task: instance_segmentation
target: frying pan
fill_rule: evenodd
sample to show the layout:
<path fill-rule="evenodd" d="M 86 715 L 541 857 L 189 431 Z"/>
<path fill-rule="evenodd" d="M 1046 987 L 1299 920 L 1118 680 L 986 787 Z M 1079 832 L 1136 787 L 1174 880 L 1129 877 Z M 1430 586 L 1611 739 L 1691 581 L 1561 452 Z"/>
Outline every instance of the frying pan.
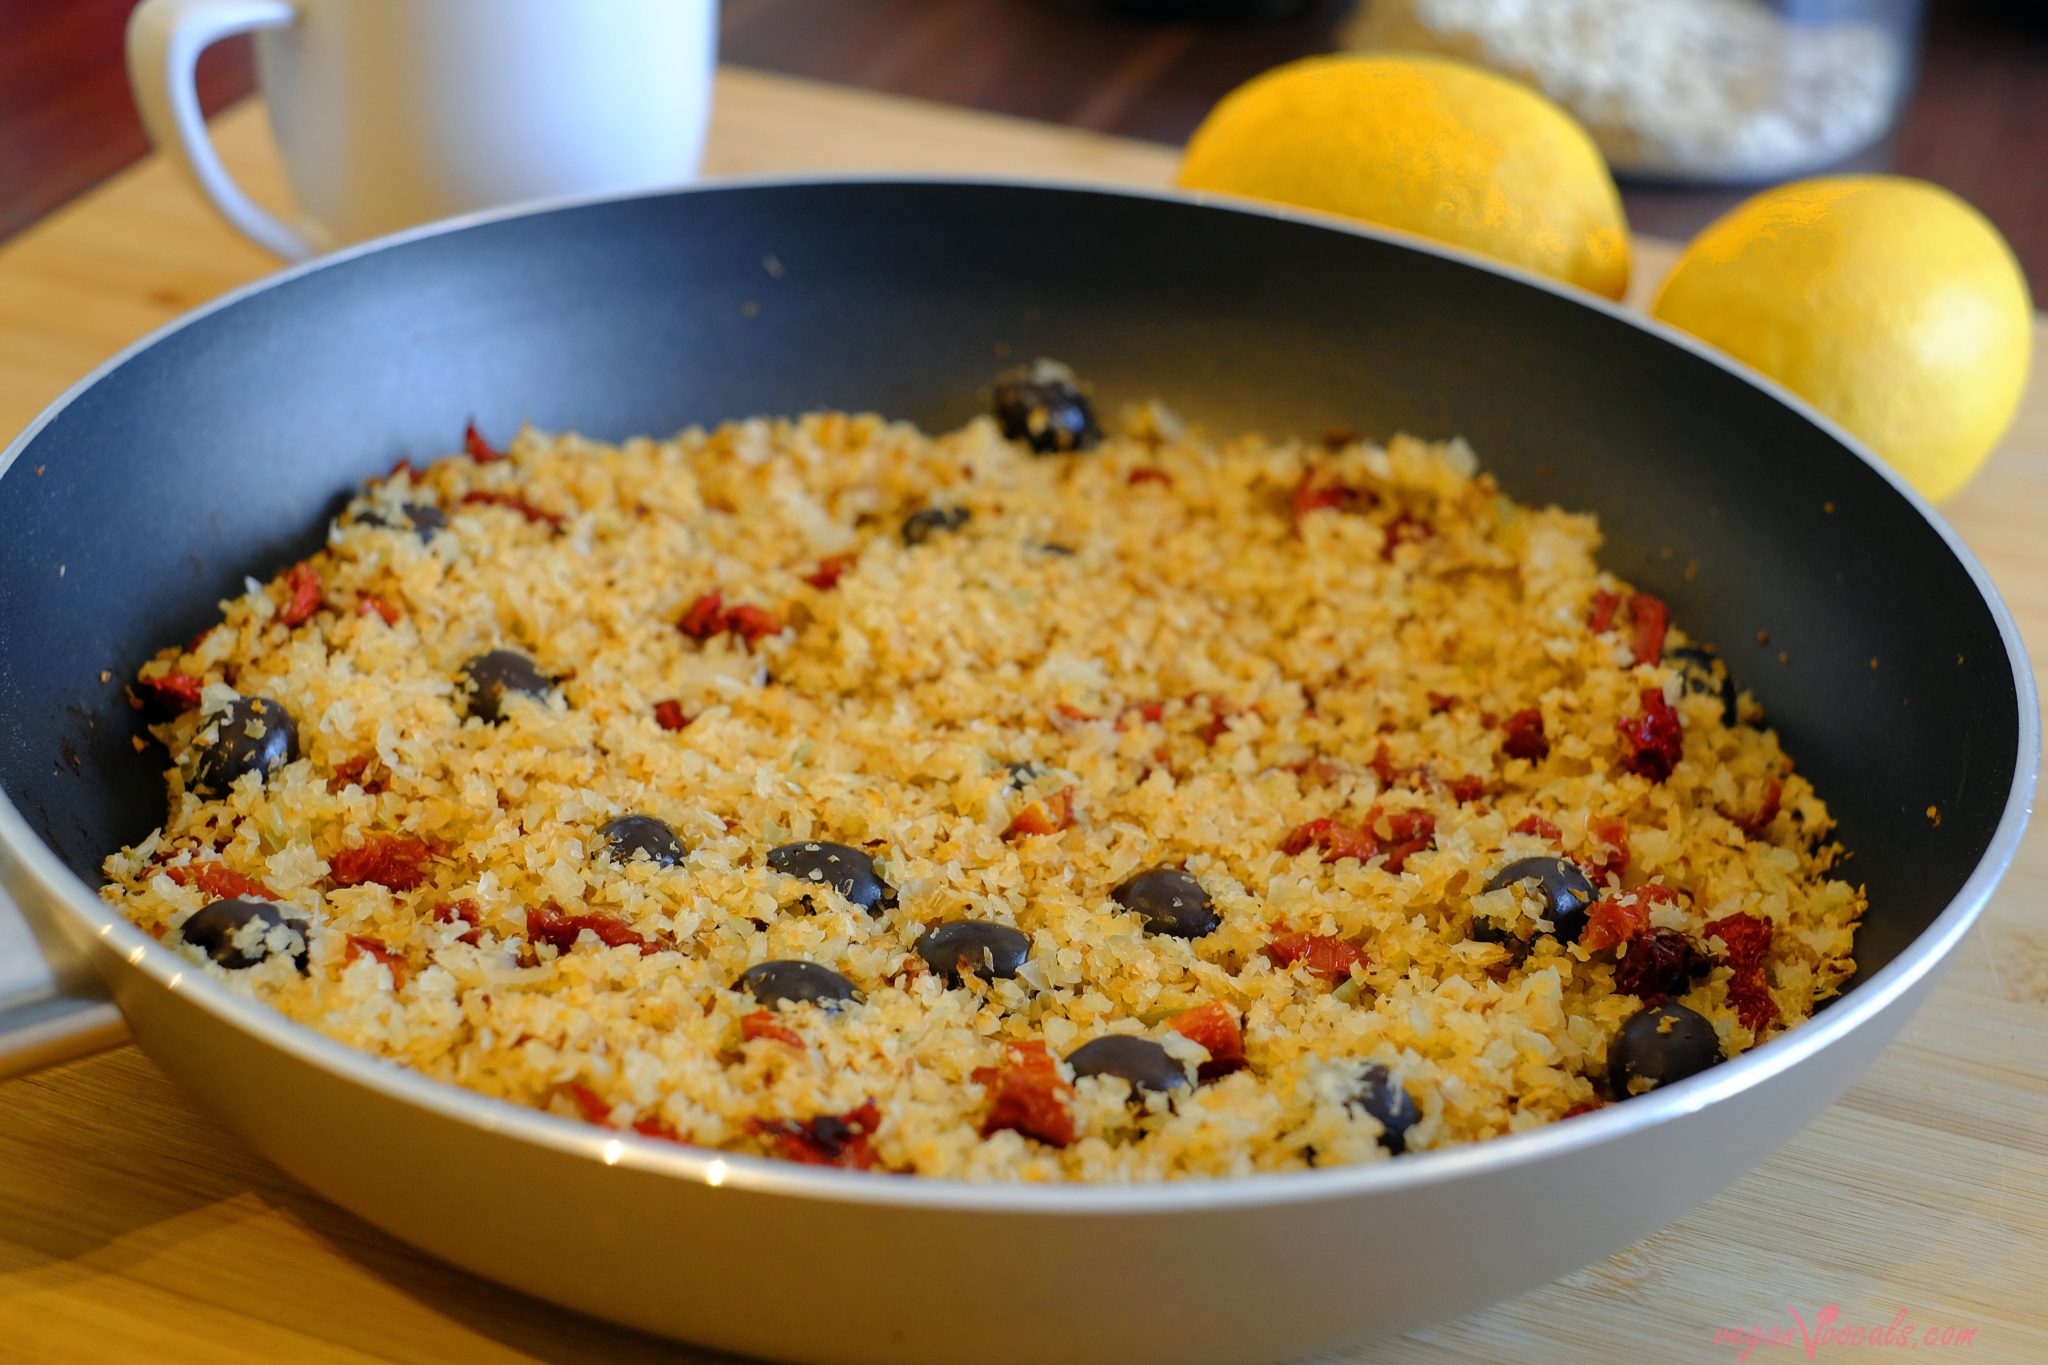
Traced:
<path fill-rule="evenodd" d="M 1557 1277 L 1655 1230 L 1756 1163 L 1852 1082 L 1924 997 L 2014 853 L 2036 778 L 2038 735 L 2034 685 L 2014 626 L 1976 560 L 1913 494 L 1810 409 L 1670 333 L 1580 295 L 1437 249 L 1270 212 L 1095 190 L 973 182 L 755 183 L 560 206 L 418 232 L 288 273 L 186 318 L 100 370 L 14 442 L 0 471 L 0 874 L 61 960 L 65 992 L 33 1006 L 19 1057 L 42 1061 L 118 1032 L 94 996 L 109 997 L 150 1057 L 267 1158 L 382 1228 L 479 1273 L 579 1310 L 711 1346 L 804 1361 L 1253 1361 L 1283 1357 L 1462 1310 Z M 450 450 L 469 417 L 498 432 L 524 421 L 611 438 L 760 413 L 869 408 L 941 429 L 974 415 L 1000 357 L 1061 357 L 1093 382 L 1105 407 L 1155 394 L 1214 429 L 1468 436 L 1512 497 L 1598 512 L 1610 567 L 1667 598 L 1689 631 L 1717 643 L 1835 812 L 1871 902 L 1852 988 L 1811 1022 L 1694 1079 L 1537 1132 L 1355 1168 L 1152 1186 L 1016 1188 L 794 1167 L 607 1132 L 453 1089 L 333 1043 L 217 986 L 98 901 L 99 860 L 161 819 L 160 752 L 138 753 L 121 685 L 159 643 L 190 636 L 242 582 L 313 550 L 347 490 L 395 462 Z"/>

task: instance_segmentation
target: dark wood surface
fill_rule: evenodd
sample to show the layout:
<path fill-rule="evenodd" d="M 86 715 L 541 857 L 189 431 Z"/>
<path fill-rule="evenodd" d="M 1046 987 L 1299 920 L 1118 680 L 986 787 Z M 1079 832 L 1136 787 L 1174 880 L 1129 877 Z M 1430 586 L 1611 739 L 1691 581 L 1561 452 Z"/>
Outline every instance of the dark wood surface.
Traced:
<path fill-rule="evenodd" d="M 1218 97 L 1246 78 L 1281 61 L 1332 47 L 1342 6 L 1325 0 L 1286 20 L 1241 24 L 1161 23 L 1103 17 L 1059 0 L 725 0 L 721 23 L 724 60 L 774 71 L 1170 143 L 1181 142 Z M 1920 176 L 1942 183 L 1978 205 L 2007 234 L 2041 293 L 2048 283 L 2048 0 L 1933 0 L 1918 89 L 1896 132 L 1852 166 Z M 0 0 L 0 239 L 11 235 L 140 155 L 147 148 L 126 89 L 120 38 L 132 0 Z M 1742 196 L 1734 191 L 1631 185 L 1624 188 L 1630 220 L 1641 231 L 1684 238 Z M 211 110 L 247 92 L 253 79 L 246 43 L 230 41 L 202 60 L 202 98 Z"/>

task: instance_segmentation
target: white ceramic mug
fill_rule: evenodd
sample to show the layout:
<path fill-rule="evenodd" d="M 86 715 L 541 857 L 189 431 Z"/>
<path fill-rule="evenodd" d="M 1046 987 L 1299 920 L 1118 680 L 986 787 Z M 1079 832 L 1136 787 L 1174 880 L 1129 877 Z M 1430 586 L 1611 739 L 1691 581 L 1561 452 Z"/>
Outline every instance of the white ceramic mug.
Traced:
<path fill-rule="evenodd" d="M 258 244 L 294 260 L 411 224 L 482 208 L 573 194 L 632 190 L 684 183 L 698 170 L 707 125 L 716 42 L 716 0 L 144 0 L 131 17 L 127 43 L 129 75 L 145 125 L 154 144 L 178 161 L 222 215 Z M 211 42 L 253 31 L 258 77 L 302 220 L 293 228 L 259 206 L 230 180 L 209 140 L 192 78 L 198 56 Z"/>

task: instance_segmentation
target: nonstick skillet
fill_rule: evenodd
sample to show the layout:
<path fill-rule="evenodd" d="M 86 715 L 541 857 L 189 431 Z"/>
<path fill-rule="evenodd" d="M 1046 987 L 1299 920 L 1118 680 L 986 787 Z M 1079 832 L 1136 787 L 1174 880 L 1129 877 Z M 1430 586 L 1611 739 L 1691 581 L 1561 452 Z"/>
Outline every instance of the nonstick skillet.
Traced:
<path fill-rule="evenodd" d="M 65 992 L 13 1013 L 17 1067 L 119 1036 L 106 997 L 154 1060 L 262 1153 L 330 1198 L 425 1249 L 520 1289 L 618 1321 L 731 1350 L 813 1361 L 1253 1361 L 1282 1357 L 1465 1309 L 1554 1278 L 1655 1230 L 1756 1163 L 1850 1084 L 1921 1001 L 2014 853 L 2034 787 L 2038 741 L 2034 685 L 2013 623 L 1974 558 L 1918 499 L 1811 411 L 1725 362 L 1596 300 L 1430 247 L 1273 213 L 1107 191 L 971 182 L 747 184 L 556 207 L 425 230 L 313 264 L 232 296 L 143 342 L 80 386 L 10 447 L 0 471 L 0 873 L 59 963 Z M 469 418 L 618 437 L 761 413 L 868 408 L 942 429 L 975 414 L 1001 357 L 1058 356 L 1093 382 L 1104 406 L 1155 395 L 1213 429 L 1467 436 L 1512 497 L 1598 512 L 1610 568 L 1664 596 L 1690 632 L 1715 642 L 1833 809 L 1871 902 L 1852 988 L 1811 1022 L 1694 1079 L 1534 1133 L 1357 1168 L 1146 1187 L 1009 1188 L 810 1169 L 613 1134 L 466 1093 L 358 1054 L 217 987 L 97 900 L 100 859 L 161 819 L 160 751 L 138 753 L 122 684 L 158 644 L 194 633 L 239 584 L 315 549 L 347 490 L 401 458 L 445 452 Z"/>

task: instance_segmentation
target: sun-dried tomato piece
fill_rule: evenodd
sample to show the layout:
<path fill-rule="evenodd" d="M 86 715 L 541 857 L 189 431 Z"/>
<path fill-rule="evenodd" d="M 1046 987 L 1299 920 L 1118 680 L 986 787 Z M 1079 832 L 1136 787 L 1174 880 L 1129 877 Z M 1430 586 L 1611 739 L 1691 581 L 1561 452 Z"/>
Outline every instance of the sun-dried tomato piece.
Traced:
<path fill-rule="evenodd" d="M 319 608 L 322 601 L 321 581 L 317 571 L 308 561 L 291 566 L 284 576 L 286 599 L 277 614 L 278 620 L 288 627 L 295 627 L 306 622 Z"/>
<path fill-rule="evenodd" d="M 802 580 L 810 586 L 820 590 L 828 590 L 834 587 L 854 561 L 855 557 L 849 553 L 824 557 L 812 573 L 804 576 Z"/>
<path fill-rule="evenodd" d="M 1074 825 L 1073 788 L 1067 787 L 1054 794 L 1044 802 L 1032 802 L 1017 813 L 1003 833 L 1004 839 L 1055 834 Z"/>
<path fill-rule="evenodd" d="M 1432 690 L 1426 693 L 1430 714 L 1443 714 L 1452 710 L 1458 704 L 1458 698 L 1449 694 L 1439 693 Z"/>
<path fill-rule="evenodd" d="M 434 907 L 433 916 L 438 923 L 450 924 L 460 922 L 470 927 L 458 937 L 458 941 L 473 946 L 478 944 L 481 931 L 479 924 L 479 908 L 474 900 L 465 898 L 454 902 L 439 903 Z"/>
<path fill-rule="evenodd" d="M 1237 713 L 1235 709 L 1207 694 L 1195 694 L 1210 710 L 1210 719 L 1198 736 L 1205 745 L 1212 746 L 1231 728 L 1230 719 Z M 1190 697 L 1190 703 L 1196 698 Z"/>
<path fill-rule="evenodd" d="M 1605 1102 L 1596 1099 L 1583 1102 L 1570 1108 L 1560 1117 L 1560 1121 L 1596 1111 L 1607 1106 Z"/>
<path fill-rule="evenodd" d="M 879 1108 L 871 1101 L 843 1115 L 821 1115 L 806 1121 L 783 1119 L 751 1119 L 747 1126 L 750 1132 L 769 1139 L 774 1154 L 782 1159 L 808 1164 L 863 1170 L 872 1168 L 877 1159 L 870 1140 L 881 1122 Z"/>
<path fill-rule="evenodd" d="M 527 939 L 531 942 L 551 945 L 560 953 L 567 953 L 572 949 L 583 931 L 587 930 L 608 947 L 637 946 L 644 956 L 659 950 L 660 945 L 642 935 L 616 916 L 598 912 L 567 913 L 552 901 L 526 912 Z"/>
<path fill-rule="evenodd" d="M 1333 982 L 1341 982 L 1349 978 L 1352 967 L 1365 961 L 1365 954 L 1354 944 L 1338 936 L 1316 935 L 1296 931 L 1277 934 L 1266 946 L 1266 955 L 1276 966 L 1286 969 L 1298 964 L 1305 966 L 1311 975 Z"/>
<path fill-rule="evenodd" d="M 728 627 L 720 592 L 713 591 L 701 595 L 692 602 L 677 622 L 677 629 L 687 637 L 702 642 L 726 631 Z"/>
<path fill-rule="evenodd" d="M 394 891 L 412 891 L 426 882 L 432 850 L 424 841 L 410 835 L 371 834 L 361 847 L 340 850 L 329 859 L 331 880 L 337 887 L 350 887 L 376 882 Z"/>
<path fill-rule="evenodd" d="M 1288 766 L 1287 770 L 1295 773 L 1302 779 L 1301 784 L 1304 789 L 1320 789 L 1333 785 L 1345 775 L 1346 770 L 1341 764 L 1321 756 L 1317 756 Z"/>
<path fill-rule="evenodd" d="M 1613 982 L 1617 991 L 1641 997 L 1645 1005 L 1653 1007 L 1680 993 L 1689 977 L 1705 966 L 1705 960 L 1683 932 L 1674 928 L 1657 927 L 1630 942 L 1626 952 L 1616 960 Z"/>
<path fill-rule="evenodd" d="M 163 708 L 174 715 L 196 708 L 200 704 L 203 685 L 200 679 L 181 672 L 173 672 L 160 677 L 139 679 L 139 684 L 150 691 Z"/>
<path fill-rule="evenodd" d="M 766 609 L 755 605 L 741 604 L 726 611 L 726 627 L 730 633 L 740 636 L 749 647 L 762 638 L 779 634 L 784 628 L 783 623 Z"/>
<path fill-rule="evenodd" d="M 369 936 L 350 934 L 346 936 L 345 962 L 352 962 L 363 956 L 368 955 L 384 965 L 390 971 L 394 990 L 401 989 L 405 982 L 409 965 L 406 958 L 392 950 L 381 941 Z"/>
<path fill-rule="evenodd" d="M 492 446 L 482 435 L 473 421 L 466 425 L 464 436 L 464 450 L 472 460 L 479 464 L 493 463 L 507 458 L 506 453 Z"/>
<path fill-rule="evenodd" d="M 553 530 L 560 531 L 568 519 L 563 515 L 538 507 L 521 494 L 489 490 L 473 490 L 463 494 L 460 499 L 461 504 L 500 506 L 517 512 L 530 522 L 547 524 Z"/>
<path fill-rule="evenodd" d="M 1465 804 L 1475 800 L 1484 795 L 1487 786 L 1486 779 L 1476 774 L 1447 779 L 1444 785 L 1458 803 Z"/>
<path fill-rule="evenodd" d="M 1739 1020 L 1747 1028 L 1757 1032 L 1780 1015 L 1778 1007 L 1769 993 L 1766 971 L 1768 954 L 1774 931 L 1773 922 L 1751 915 L 1738 913 L 1707 923 L 1703 935 L 1709 939 L 1719 938 L 1724 946 L 1724 960 L 1732 971 L 1728 992 L 1730 1002 L 1736 1006 Z"/>
<path fill-rule="evenodd" d="M 1654 781 L 1662 781 L 1669 777 L 1682 756 L 1682 725 L 1678 714 L 1666 701 L 1661 689 L 1645 688 L 1640 693 L 1640 713 L 1634 717 L 1623 717 L 1615 723 L 1624 741 L 1623 765 L 1630 771 Z"/>
<path fill-rule="evenodd" d="M 1205 1048 L 1210 1055 L 1198 1068 L 1198 1080 L 1208 1081 L 1231 1073 L 1246 1065 L 1241 1027 L 1236 1014 L 1220 1002 L 1210 1002 L 1178 1013 L 1166 1021 L 1169 1028 Z"/>
<path fill-rule="evenodd" d="M 1589 615 L 1589 628 L 1595 635 L 1604 633 L 1611 628 L 1621 601 L 1619 595 L 1603 590 L 1598 590 L 1592 596 Z"/>
<path fill-rule="evenodd" d="M 679 700 L 669 699 L 655 702 L 653 713 L 659 727 L 666 731 L 679 731 L 685 728 L 691 723 L 693 718 L 686 714 Z"/>
<path fill-rule="evenodd" d="M 1540 762 L 1547 758 L 1550 748 L 1541 711 L 1535 707 L 1512 713 L 1502 724 L 1503 739 L 1502 748 L 1509 756 L 1534 762 Z"/>
<path fill-rule="evenodd" d="M 1382 741 L 1376 744 L 1375 752 L 1368 765 L 1378 778 L 1382 789 L 1390 788 L 1410 770 L 1401 769 L 1396 765 L 1386 744 Z"/>
<path fill-rule="evenodd" d="M 1165 705 L 1164 701 L 1153 701 L 1127 705 L 1118 712 L 1114 726 L 1119 732 L 1128 729 L 1133 719 L 1143 723 L 1156 723 L 1162 719 Z"/>
<path fill-rule="evenodd" d="M 1043 1042 L 1008 1043 L 1001 1067 L 977 1068 L 971 1078 L 986 1088 L 992 1106 L 980 1129 L 984 1138 L 1008 1129 L 1061 1148 L 1073 1142 L 1077 1132 L 1070 1106 L 1074 1088 L 1060 1076 L 1057 1063 Z"/>
<path fill-rule="evenodd" d="M 1378 842 L 1369 830 L 1343 824 L 1329 818 L 1320 818 L 1308 822 L 1289 832 L 1279 847 L 1284 855 L 1295 856 L 1313 847 L 1319 849 L 1325 862 L 1334 862 L 1349 858 L 1366 861 L 1379 852 Z"/>
<path fill-rule="evenodd" d="M 1626 821 L 1617 817 L 1593 817 L 1587 821 L 1587 831 L 1592 847 L 1578 861 L 1596 881 L 1611 875 L 1618 878 L 1624 874 L 1629 864 L 1628 829 Z"/>
<path fill-rule="evenodd" d="M 584 1121 L 601 1126 L 610 1126 L 612 1106 L 601 1098 L 594 1090 L 580 1082 L 570 1081 L 562 1084 L 560 1088 L 576 1107 Z"/>
<path fill-rule="evenodd" d="M 1403 510 L 1385 525 L 1382 552 L 1383 560 L 1391 562 L 1400 546 L 1407 544 L 1419 544 L 1435 534 L 1435 527 L 1427 520 Z"/>
<path fill-rule="evenodd" d="M 1724 810 L 1722 814 L 1741 829 L 1747 839 L 1754 840 L 1760 838 L 1782 810 L 1783 781 L 1773 779 L 1767 783 L 1758 809 L 1746 816 L 1732 814 Z"/>
<path fill-rule="evenodd" d="M 1587 914 L 1587 921 L 1578 941 L 1591 952 L 1625 943 L 1631 943 L 1649 930 L 1649 903 L 1634 891 L 1617 896 L 1602 898 L 1594 902 Z"/>
<path fill-rule="evenodd" d="M 1632 625 L 1632 651 L 1638 664 L 1656 665 L 1661 662 L 1669 616 L 1668 607 L 1662 600 L 1648 593 L 1636 592 L 1631 595 L 1628 602 Z"/>
<path fill-rule="evenodd" d="M 356 613 L 360 616 L 376 615 L 388 625 L 395 625 L 401 618 L 402 614 L 398 608 L 374 594 L 363 594 L 359 600 Z"/>
<path fill-rule="evenodd" d="M 179 886 L 196 888 L 204 894 L 217 900 L 224 899 L 255 898 L 274 901 L 280 898 L 262 884 L 219 863 L 209 862 L 165 868 L 166 875 Z"/>
<path fill-rule="evenodd" d="M 1408 858 L 1431 847 L 1434 839 L 1435 815 L 1426 811 L 1407 810 L 1388 813 L 1377 805 L 1368 810 L 1364 823 L 1367 834 L 1375 838 L 1385 857 L 1385 869 L 1393 874 L 1403 871 Z M 1378 834 L 1383 825 L 1387 831 L 1383 837 Z"/>
<path fill-rule="evenodd" d="M 688 1140 L 671 1124 L 662 1118 L 649 1116 L 634 1120 L 629 1126 L 631 1131 L 639 1135 L 677 1143 L 684 1143 Z"/>
<path fill-rule="evenodd" d="M 742 1037 L 744 1041 L 768 1039 L 802 1050 L 806 1047 L 803 1039 L 793 1029 L 782 1023 L 775 1012 L 764 1009 L 747 1014 L 740 1019 Z"/>
<path fill-rule="evenodd" d="M 1533 813 L 1526 816 L 1510 829 L 1512 833 L 1537 836 L 1558 843 L 1562 838 L 1561 832 L 1556 825 L 1539 815 Z"/>
<path fill-rule="evenodd" d="M 1134 486 L 1146 483 L 1157 483 L 1171 487 L 1174 481 L 1168 472 L 1158 467 L 1146 466 L 1132 470 L 1127 477 L 1127 483 Z"/>
<path fill-rule="evenodd" d="M 1062 701 L 1055 703 L 1055 711 L 1061 716 L 1068 720 L 1079 722 L 1092 722 L 1100 718 L 1066 702 Z"/>
<path fill-rule="evenodd" d="M 1328 508 L 1344 512 L 1357 511 L 1371 503 L 1370 496 L 1329 476 L 1320 466 L 1310 466 L 1301 476 L 1290 496 L 1292 518 L 1298 528 L 1303 518 L 1313 511 Z"/>

